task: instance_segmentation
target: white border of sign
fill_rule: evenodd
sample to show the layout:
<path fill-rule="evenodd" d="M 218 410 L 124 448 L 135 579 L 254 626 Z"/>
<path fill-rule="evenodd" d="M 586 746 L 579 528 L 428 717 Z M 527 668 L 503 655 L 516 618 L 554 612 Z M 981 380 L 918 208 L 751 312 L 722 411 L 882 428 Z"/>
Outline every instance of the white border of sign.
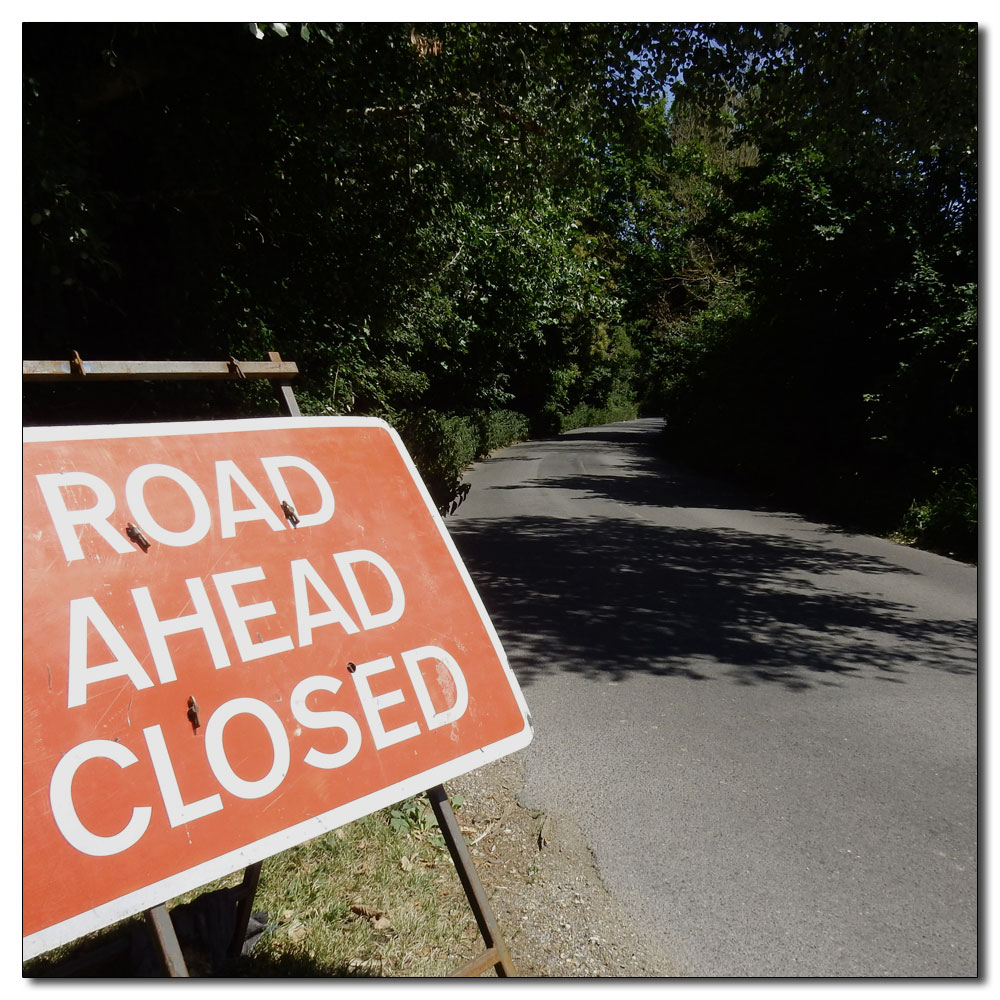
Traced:
<path fill-rule="evenodd" d="M 28 959 L 267 858 L 366 815 L 459 776 L 527 746 L 532 737 L 530 713 L 487 612 L 452 539 L 425 486 L 397 432 L 382 419 L 362 417 L 271 417 L 161 424 L 129 424 L 23 428 L 23 442 L 32 442 L 227 433 L 302 427 L 365 427 L 386 429 L 406 465 L 479 614 L 526 723 L 518 733 L 239 848 L 113 900 L 22 939 L 22 960 Z"/>

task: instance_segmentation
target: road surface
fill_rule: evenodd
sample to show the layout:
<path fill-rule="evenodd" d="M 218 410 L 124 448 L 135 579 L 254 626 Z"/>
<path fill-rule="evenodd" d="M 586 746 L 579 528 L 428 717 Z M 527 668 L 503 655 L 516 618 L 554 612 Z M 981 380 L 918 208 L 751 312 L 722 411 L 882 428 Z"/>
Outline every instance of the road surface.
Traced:
<path fill-rule="evenodd" d="M 447 522 L 504 643 L 532 714 L 536 737 L 526 751 L 523 805 L 573 817 L 587 836 L 608 889 L 634 913 L 637 929 L 685 975 L 695 977 L 962 977 L 977 975 L 977 573 L 975 567 L 868 536 L 846 533 L 761 504 L 732 487 L 685 472 L 658 457 L 651 446 L 660 422 L 640 419 L 507 448 L 471 469 L 469 497 Z"/>

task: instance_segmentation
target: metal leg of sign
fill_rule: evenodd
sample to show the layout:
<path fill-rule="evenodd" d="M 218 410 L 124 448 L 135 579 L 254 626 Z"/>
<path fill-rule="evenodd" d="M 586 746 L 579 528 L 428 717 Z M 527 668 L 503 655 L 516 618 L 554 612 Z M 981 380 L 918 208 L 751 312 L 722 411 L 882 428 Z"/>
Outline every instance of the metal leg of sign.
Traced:
<path fill-rule="evenodd" d="M 186 978 L 190 975 L 170 916 L 165 904 L 160 904 L 145 911 L 145 917 L 160 949 L 167 975 L 171 977 Z"/>
<path fill-rule="evenodd" d="M 426 793 L 454 862 L 460 879 L 476 919 L 487 949 L 484 954 L 451 974 L 456 977 L 478 976 L 493 965 L 499 977 L 517 976 L 517 972 L 494 915 L 443 785 L 429 789 Z"/>
<path fill-rule="evenodd" d="M 245 940 L 262 865 L 262 861 L 245 868 L 243 880 L 239 887 L 240 893 L 236 917 L 236 924 L 230 950 L 231 954 L 235 957 L 241 954 Z"/>

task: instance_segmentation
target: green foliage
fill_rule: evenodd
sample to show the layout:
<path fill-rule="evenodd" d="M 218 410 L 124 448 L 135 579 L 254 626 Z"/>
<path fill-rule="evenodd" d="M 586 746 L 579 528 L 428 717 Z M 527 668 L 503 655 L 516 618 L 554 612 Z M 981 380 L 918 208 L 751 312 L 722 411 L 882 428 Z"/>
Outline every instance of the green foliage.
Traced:
<path fill-rule="evenodd" d="M 464 469 L 475 460 L 479 437 L 471 418 L 444 414 L 437 411 L 426 410 L 402 415 L 396 426 L 433 500 L 441 512 L 445 512 L 458 494 Z"/>
<path fill-rule="evenodd" d="M 977 558 L 978 540 L 978 479 L 972 469 L 945 470 L 937 468 L 932 473 L 939 481 L 927 498 L 912 503 L 902 520 L 899 531 L 903 539 L 973 561 Z"/>
<path fill-rule="evenodd" d="M 438 826 L 437 821 L 432 811 L 428 806 L 416 799 L 411 798 L 390 809 L 389 814 L 389 822 L 393 830 L 406 836 L 412 832 L 424 834 Z"/>
<path fill-rule="evenodd" d="M 642 345 L 650 365 L 643 396 L 667 416 L 670 448 L 685 458 L 793 497 L 827 515 L 886 531 L 927 514 L 966 551 L 975 509 L 967 503 L 955 514 L 955 488 L 936 490 L 935 481 L 971 481 L 957 470 L 974 468 L 977 460 L 976 291 L 977 212 L 975 30 L 963 25 L 823 25 L 704 26 L 724 50 L 696 61 L 667 125 L 673 150 L 660 155 L 659 199 L 647 202 L 656 219 L 678 237 L 659 265 L 660 285 Z M 932 497 L 909 512 L 913 496 Z M 710 140 L 728 134 L 724 149 Z"/>
<path fill-rule="evenodd" d="M 579 405 L 567 414 L 561 416 L 559 425 L 561 433 L 580 427 L 591 427 L 621 421 L 635 419 L 638 414 L 638 407 L 633 403 L 622 402 L 601 407 L 596 407 L 585 404 Z"/>
<path fill-rule="evenodd" d="M 475 411 L 469 415 L 445 414 L 431 409 L 400 414 L 395 424 L 433 500 L 442 514 L 455 509 L 463 496 L 461 486 L 463 474 L 471 463 L 488 455 L 490 451 L 509 445 L 528 436 L 529 426 L 526 416 L 512 411 Z"/>
<path fill-rule="evenodd" d="M 455 506 L 467 464 L 507 442 L 644 411 L 666 415 L 672 447 L 680 454 L 893 526 L 942 477 L 977 463 L 978 54 L 976 25 L 949 23 L 688 24 L 588 23 L 43 24 L 23 27 L 23 334 L 27 353 L 39 357 L 194 358 L 283 354 L 303 372 L 296 388 L 304 413 L 375 413 L 398 425 L 441 510 Z M 261 387 L 190 392 L 196 412 L 265 411 L 274 405 Z M 30 391 L 25 398 L 25 420 L 86 419 L 80 395 Z M 119 413 L 150 416 L 142 395 L 121 390 Z M 179 392 L 158 392 L 157 411 L 187 413 Z"/>
<path fill-rule="evenodd" d="M 529 421 L 523 414 L 508 410 L 490 411 L 492 412 L 477 411 L 472 418 L 479 434 L 476 458 L 483 458 L 493 451 L 525 439 L 529 437 Z"/>
<path fill-rule="evenodd" d="M 396 833 L 428 842 L 437 847 L 443 848 L 447 845 L 433 811 L 424 801 L 416 798 L 410 798 L 387 810 L 389 824 Z M 463 796 L 456 794 L 449 797 L 449 802 L 454 810 L 461 808 L 465 801 Z"/>
<path fill-rule="evenodd" d="M 606 264 L 590 250 L 581 223 L 594 209 L 598 166 L 589 136 L 601 123 L 609 51 L 624 51 L 635 32 L 622 26 L 352 23 L 261 25 L 101 24 L 25 26 L 25 342 L 35 357 L 62 357 L 75 347 L 86 357 L 258 356 L 275 348 L 299 364 L 298 392 L 308 413 L 392 413 L 427 410 L 445 413 L 541 408 L 548 394 L 547 375 L 595 329 L 615 319 L 621 303 L 606 285 Z"/>

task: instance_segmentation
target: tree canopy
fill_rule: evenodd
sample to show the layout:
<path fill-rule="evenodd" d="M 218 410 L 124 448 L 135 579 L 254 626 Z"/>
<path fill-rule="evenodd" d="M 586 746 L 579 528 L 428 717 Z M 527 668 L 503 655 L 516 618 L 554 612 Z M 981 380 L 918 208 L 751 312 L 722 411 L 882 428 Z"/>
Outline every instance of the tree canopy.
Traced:
<path fill-rule="evenodd" d="M 453 497 L 461 464 L 506 437 L 649 412 L 667 417 L 666 445 L 676 455 L 890 529 L 899 526 L 936 544 L 974 546 L 977 449 L 978 39 L 974 24 L 383 23 L 325 24 L 25 24 L 23 28 L 24 356 L 175 359 L 260 356 L 274 349 L 301 367 L 296 391 L 306 412 L 381 414 L 405 430 L 443 505 Z M 91 391 L 26 390 L 25 421 L 92 420 L 102 403 Z M 191 397 L 117 389 L 114 419 L 180 415 Z M 219 413 L 267 409 L 267 394 L 244 386 L 197 396 L 196 405 Z"/>

